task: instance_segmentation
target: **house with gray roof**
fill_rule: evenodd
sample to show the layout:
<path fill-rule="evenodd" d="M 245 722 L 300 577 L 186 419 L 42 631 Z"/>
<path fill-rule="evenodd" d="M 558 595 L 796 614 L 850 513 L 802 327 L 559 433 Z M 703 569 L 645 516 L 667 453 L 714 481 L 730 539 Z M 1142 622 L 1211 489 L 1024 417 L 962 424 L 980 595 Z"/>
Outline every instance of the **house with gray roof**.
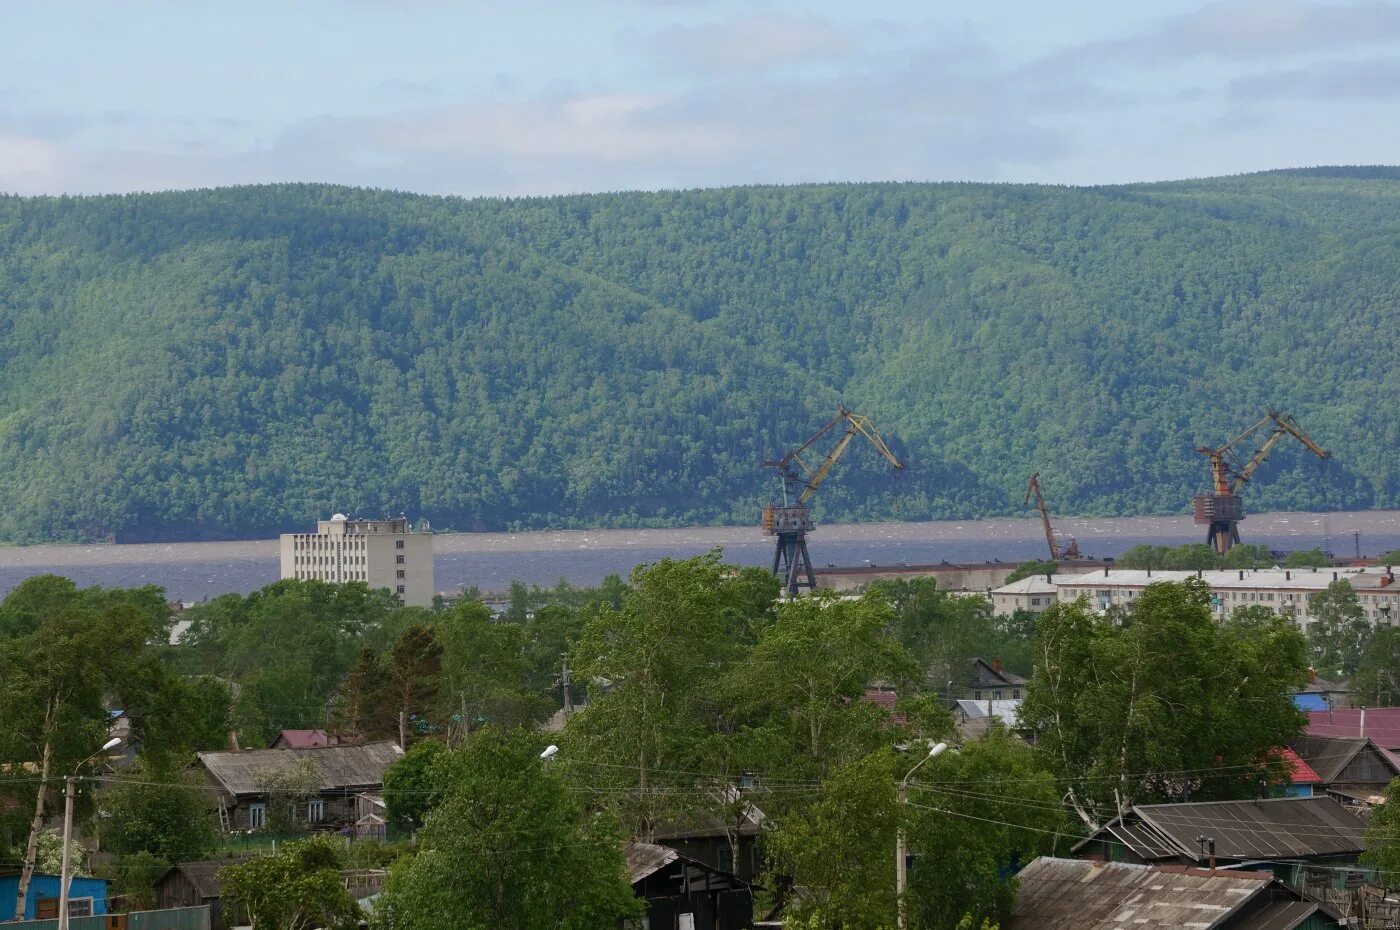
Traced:
<path fill-rule="evenodd" d="M 297 800 L 290 819 L 311 829 L 329 829 L 353 824 L 357 818 L 357 794 L 381 792 L 385 770 L 404 755 L 402 749 L 391 740 L 364 744 L 200 753 L 196 756 L 218 810 L 220 822 L 225 831 L 259 830 L 268 827 L 270 805 L 293 802 L 268 790 L 270 783 L 305 769 L 313 774 L 316 785 L 312 796 Z"/>
<path fill-rule="evenodd" d="M 1332 798 L 1321 796 L 1192 803 L 1135 805 L 1077 844 L 1072 851 L 1082 859 L 1138 864 L 1207 867 L 1214 865 L 1244 871 L 1269 871 L 1295 887 L 1314 883 L 1321 877 L 1340 888 L 1350 875 L 1353 879 L 1374 879 L 1374 871 L 1357 864 L 1366 847 L 1364 820 Z"/>
<path fill-rule="evenodd" d="M 1035 860 L 1018 874 L 1016 905 L 1009 919 L 1000 923 L 1004 930 L 1170 930 L 1331 930 L 1345 926 L 1337 913 L 1264 873 L 1205 869 L 1177 866 L 1151 866 L 1042 857 Z"/>

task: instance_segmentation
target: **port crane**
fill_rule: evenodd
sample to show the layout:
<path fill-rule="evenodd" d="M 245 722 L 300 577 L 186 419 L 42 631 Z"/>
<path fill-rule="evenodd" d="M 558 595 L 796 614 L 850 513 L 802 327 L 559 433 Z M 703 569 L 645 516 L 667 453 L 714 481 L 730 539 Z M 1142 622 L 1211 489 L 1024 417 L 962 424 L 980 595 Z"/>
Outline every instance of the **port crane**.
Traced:
<path fill-rule="evenodd" d="M 1219 447 L 1198 447 L 1195 451 L 1207 457 L 1211 483 L 1210 493 L 1197 495 L 1194 499 L 1195 523 L 1208 526 L 1207 542 L 1218 554 L 1225 555 L 1232 546 L 1240 542 L 1238 524 L 1245 516 L 1239 493 L 1276 445 L 1286 436 L 1291 436 L 1324 461 L 1332 454 L 1321 447 L 1303 431 L 1294 417 L 1271 410 L 1265 417 Z M 1239 449 L 1246 440 L 1267 428 L 1267 435 L 1254 453 L 1247 460 L 1239 458 Z"/>
<path fill-rule="evenodd" d="M 796 595 L 801 587 L 815 588 L 815 579 L 805 535 L 816 527 L 808 504 L 857 435 L 863 436 L 897 471 L 905 467 L 890 450 L 867 417 L 851 412 L 841 405 L 836 416 L 798 447 L 779 458 L 765 460 L 762 465 L 778 469 L 783 491 L 782 504 L 770 503 L 763 508 L 761 524 L 764 534 L 777 537 L 772 572 L 784 581 L 784 590 L 791 595 Z M 843 428 L 840 437 L 830 452 L 813 467 L 803 456 L 816 454 L 813 446 L 839 427 Z"/>
<path fill-rule="evenodd" d="M 1051 561 L 1057 561 L 1063 559 L 1078 559 L 1082 557 L 1076 541 L 1073 537 L 1062 537 L 1056 534 L 1053 528 L 1051 518 L 1039 484 L 1037 472 L 1030 478 L 1023 506 L 1029 506 L 1033 497 L 1035 501 L 1035 507 L 1040 513 Z"/>

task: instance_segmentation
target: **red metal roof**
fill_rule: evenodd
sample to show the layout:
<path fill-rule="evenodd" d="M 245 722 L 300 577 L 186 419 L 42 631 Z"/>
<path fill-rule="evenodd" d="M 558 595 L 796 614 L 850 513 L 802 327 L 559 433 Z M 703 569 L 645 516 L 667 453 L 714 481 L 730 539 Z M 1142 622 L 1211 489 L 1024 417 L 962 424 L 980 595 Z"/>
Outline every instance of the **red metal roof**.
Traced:
<path fill-rule="evenodd" d="M 1322 780 L 1317 773 L 1290 748 L 1284 747 L 1276 752 L 1278 757 L 1283 760 L 1288 767 L 1290 776 L 1290 783 L 1297 785 L 1308 785 L 1321 784 Z"/>
<path fill-rule="evenodd" d="M 1381 748 L 1391 750 L 1400 749 L 1400 707 L 1363 708 L 1352 708 L 1310 712 L 1306 731 L 1309 735 L 1333 737 L 1369 737 Z"/>
<path fill-rule="evenodd" d="M 889 716 L 891 721 L 899 726 L 907 722 L 905 714 L 895 712 L 898 697 L 896 692 L 888 689 L 872 688 L 865 691 L 862 699 L 881 708 Z"/>

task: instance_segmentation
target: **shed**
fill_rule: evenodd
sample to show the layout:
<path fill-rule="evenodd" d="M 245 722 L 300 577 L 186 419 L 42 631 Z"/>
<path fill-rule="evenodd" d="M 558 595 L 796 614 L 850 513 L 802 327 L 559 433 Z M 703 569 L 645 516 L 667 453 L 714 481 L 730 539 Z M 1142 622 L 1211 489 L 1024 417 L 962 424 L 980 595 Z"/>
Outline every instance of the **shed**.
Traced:
<path fill-rule="evenodd" d="M 209 906 L 211 930 L 223 930 L 227 925 L 224 919 L 219 873 L 223 868 L 248 861 L 249 855 L 217 860 L 207 860 L 178 863 L 166 871 L 155 883 L 157 908 L 168 909 L 202 906 Z"/>
<path fill-rule="evenodd" d="M 1266 874 L 1247 872 L 1093 862 L 1045 857 L 1034 860 L 1018 876 L 1017 901 L 1010 919 L 1002 923 L 1003 930 L 1116 930 L 1125 926 L 1139 930 L 1283 930 L 1331 930 L 1344 926 L 1336 914 Z"/>
<path fill-rule="evenodd" d="M 1305 734 L 1294 742 L 1292 748 L 1317 774 L 1323 787 L 1347 789 L 1383 789 L 1393 779 L 1400 776 L 1400 758 L 1376 745 L 1371 739 L 1363 737 L 1344 738 Z"/>

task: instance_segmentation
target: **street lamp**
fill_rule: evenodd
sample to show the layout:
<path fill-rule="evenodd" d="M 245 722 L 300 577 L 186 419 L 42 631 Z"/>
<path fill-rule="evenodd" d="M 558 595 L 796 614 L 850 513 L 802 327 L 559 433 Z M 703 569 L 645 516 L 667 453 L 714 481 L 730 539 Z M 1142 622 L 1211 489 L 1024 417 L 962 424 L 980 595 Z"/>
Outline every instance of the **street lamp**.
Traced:
<path fill-rule="evenodd" d="M 905 930 L 906 923 L 905 912 L 905 900 L 907 888 L 907 863 L 906 838 L 901 816 L 901 821 L 897 828 L 896 850 L 897 930 Z M 907 791 L 910 779 L 923 763 L 938 756 L 948 749 L 947 742 L 940 742 L 931 746 L 929 753 L 909 770 L 899 784 L 897 798 L 902 811 L 907 802 Z"/>
<path fill-rule="evenodd" d="M 546 761 L 551 759 L 558 753 L 559 749 L 558 745 L 550 744 L 540 754 L 540 759 Z"/>
<path fill-rule="evenodd" d="M 72 775 L 65 776 L 65 807 L 62 846 L 62 860 L 60 882 L 60 895 L 58 921 L 58 930 L 69 930 L 68 900 L 71 877 L 70 848 L 75 796 L 78 772 L 85 765 L 99 755 L 113 748 L 122 742 L 121 737 L 112 737 L 102 747 L 80 762 L 74 767 Z"/>

